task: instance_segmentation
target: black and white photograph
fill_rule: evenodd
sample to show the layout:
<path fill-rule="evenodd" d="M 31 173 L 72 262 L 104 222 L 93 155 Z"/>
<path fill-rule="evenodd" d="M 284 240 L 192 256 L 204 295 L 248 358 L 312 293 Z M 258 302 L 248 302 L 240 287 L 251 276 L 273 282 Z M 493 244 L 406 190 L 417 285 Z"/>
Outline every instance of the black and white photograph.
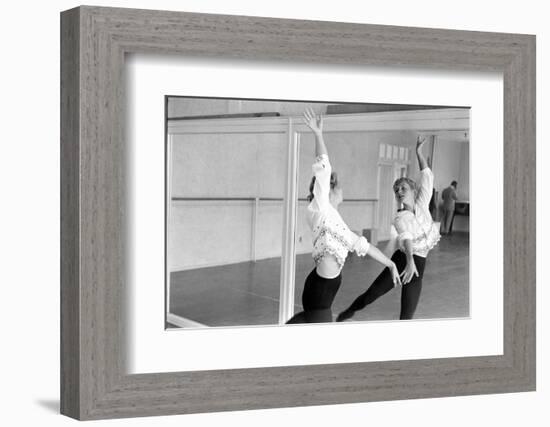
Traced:
<path fill-rule="evenodd" d="M 70 0 L 47 2 L 6 2 L 3 9 L 2 126 L 2 297 L 3 426 L 71 427 L 81 420 L 111 427 L 239 427 L 348 426 L 466 427 L 488 422 L 501 427 L 548 427 L 550 394 L 550 271 L 543 266 L 550 253 L 549 200 L 543 186 L 550 181 L 550 120 L 550 29 L 544 2 L 463 1 L 452 5 L 432 0 L 379 2 L 338 1 L 106 0 L 86 5 Z"/>
<path fill-rule="evenodd" d="M 427 319 L 466 318 L 470 316 L 469 246 L 470 130 L 470 106 L 327 102 L 312 101 L 192 97 L 170 94 L 165 97 L 165 169 L 166 329 L 283 325 Z"/>

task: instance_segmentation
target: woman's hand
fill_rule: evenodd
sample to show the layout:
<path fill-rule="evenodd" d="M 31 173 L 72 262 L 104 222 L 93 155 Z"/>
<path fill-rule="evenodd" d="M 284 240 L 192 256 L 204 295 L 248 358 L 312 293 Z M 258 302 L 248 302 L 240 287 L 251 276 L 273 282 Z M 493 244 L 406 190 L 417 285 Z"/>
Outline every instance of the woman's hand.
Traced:
<path fill-rule="evenodd" d="M 303 116 L 304 123 L 316 134 L 321 134 L 323 126 L 323 120 L 321 116 L 317 116 L 314 111 L 310 107 L 304 111 Z"/>
<path fill-rule="evenodd" d="M 396 265 L 393 261 L 389 267 L 391 273 L 394 286 L 395 287 L 399 285 L 401 285 L 401 281 L 400 276 Z"/>
<path fill-rule="evenodd" d="M 415 259 L 410 259 L 407 263 L 406 267 L 400 275 L 400 276 L 402 280 L 402 284 L 404 285 L 410 282 L 412 279 L 414 275 L 419 276 L 414 260 Z"/>

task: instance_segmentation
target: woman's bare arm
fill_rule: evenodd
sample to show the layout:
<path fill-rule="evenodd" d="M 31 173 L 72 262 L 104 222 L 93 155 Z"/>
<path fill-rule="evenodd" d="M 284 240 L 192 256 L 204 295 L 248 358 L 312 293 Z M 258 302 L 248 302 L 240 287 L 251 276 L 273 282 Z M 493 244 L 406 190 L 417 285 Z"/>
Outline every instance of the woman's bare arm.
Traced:
<path fill-rule="evenodd" d="M 397 268 L 394 262 L 389 258 L 375 246 L 371 244 L 369 247 L 367 254 L 372 258 L 383 265 L 389 268 L 392 275 L 394 286 L 400 285 L 401 282 Z"/>
<path fill-rule="evenodd" d="M 426 140 L 426 137 L 420 138 L 420 136 L 417 137 L 416 147 L 416 151 L 419 168 L 420 171 L 428 167 L 427 161 L 426 160 L 422 152 L 422 148 Z"/>
<path fill-rule="evenodd" d="M 304 115 L 303 113 L 304 122 L 313 132 L 315 136 L 315 151 L 316 157 L 323 155 L 329 155 L 324 141 L 322 130 L 323 126 L 323 120 L 321 116 L 317 116 L 313 110 L 310 108 L 305 110 Z"/>

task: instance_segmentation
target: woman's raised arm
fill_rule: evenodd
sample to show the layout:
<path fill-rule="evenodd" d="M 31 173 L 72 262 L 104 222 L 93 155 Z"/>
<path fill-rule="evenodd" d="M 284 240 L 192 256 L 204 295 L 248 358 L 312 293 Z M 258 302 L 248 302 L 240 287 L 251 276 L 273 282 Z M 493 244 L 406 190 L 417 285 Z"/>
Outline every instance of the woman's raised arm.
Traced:
<path fill-rule="evenodd" d="M 303 116 L 304 122 L 313 132 L 315 136 L 315 153 L 316 157 L 323 155 L 328 155 L 322 132 L 323 128 L 323 120 L 321 116 L 317 116 L 314 111 L 310 107 L 304 111 Z"/>
<path fill-rule="evenodd" d="M 416 151 L 419 168 L 420 172 L 421 171 L 428 167 L 427 161 L 426 160 L 422 152 L 422 148 L 426 140 L 426 137 L 420 138 L 420 136 L 417 136 L 416 147 Z"/>

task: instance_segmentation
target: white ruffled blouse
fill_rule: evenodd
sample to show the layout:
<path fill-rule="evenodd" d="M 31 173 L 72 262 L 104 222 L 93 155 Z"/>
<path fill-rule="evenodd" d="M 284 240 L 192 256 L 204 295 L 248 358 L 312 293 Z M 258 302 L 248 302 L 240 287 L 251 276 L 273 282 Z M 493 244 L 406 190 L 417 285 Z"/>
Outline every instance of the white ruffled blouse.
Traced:
<path fill-rule="evenodd" d="M 354 251 L 360 256 L 366 255 L 370 245 L 366 238 L 358 235 L 351 231 L 330 201 L 330 186 L 331 166 L 327 155 L 322 155 L 317 157 L 312 169 L 315 179 L 313 191 L 314 196 L 307 209 L 307 219 L 313 234 L 313 248 L 312 257 L 317 265 L 327 254 L 333 255 L 341 269 L 342 268 L 348 253 Z"/>
<path fill-rule="evenodd" d="M 405 251 L 404 241 L 409 238 L 412 242 L 412 246 L 413 254 L 423 257 L 427 256 L 429 251 L 437 244 L 440 238 L 439 231 L 433 220 L 429 211 L 429 203 L 432 196 L 434 177 L 430 168 L 424 168 L 420 173 L 420 179 L 417 184 L 419 188 L 414 207 L 414 212 L 407 210 L 402 210 L 397 213 L 394 219 L 393 224 L 397 233 L 397 242 L 401 251 Z"/>

